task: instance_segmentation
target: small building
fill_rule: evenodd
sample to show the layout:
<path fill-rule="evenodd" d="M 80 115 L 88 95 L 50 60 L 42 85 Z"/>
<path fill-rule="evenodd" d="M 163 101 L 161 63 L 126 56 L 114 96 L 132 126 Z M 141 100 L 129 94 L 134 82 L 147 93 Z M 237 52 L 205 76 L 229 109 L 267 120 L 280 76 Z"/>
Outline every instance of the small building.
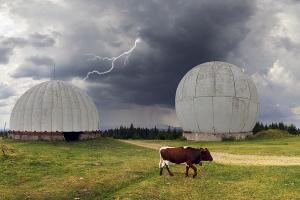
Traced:
<path fill-rule="evenodd" d="M 176 113 L 184 131 L 184 136 L 189 140 L 213 140 L 236 139 L 244 139 L 247 135 L 252 134 L 252 130 L 256 122 L 259 109 L 259 99 L 256 87 L 251 78 L 243 72 L 241 68 L 228 63 L 215 61 L 201 64 L 191 69 L 182 79 L 177 87 L 175 104 L 176 108 Z"/>
<path fill-rule="evenodd" d="M 91 98 L 78 88 L 63 81 L 54 80 L 44 82 L 33 87 L 24 93 L 17 101 L 12 111 L 10 118 L 10 137 L 14 139 L 29 140 L 75 140 L 93 138 L 100 134 L 99 127 L 99 117 L 97 109 Z"/>

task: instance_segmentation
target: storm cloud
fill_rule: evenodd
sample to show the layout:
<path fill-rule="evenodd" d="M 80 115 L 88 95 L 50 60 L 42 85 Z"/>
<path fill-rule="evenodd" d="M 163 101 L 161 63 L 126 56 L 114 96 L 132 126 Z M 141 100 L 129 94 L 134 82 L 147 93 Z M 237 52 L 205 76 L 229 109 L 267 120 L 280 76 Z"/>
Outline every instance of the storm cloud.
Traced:
<path fill-rule="evenodd" d="M 126 36 L 128 31 L 136 32 L 136 37 L 140 37 L 143 42 L 133 53 L 127 66 L 123 66 L 122 61 L 116 63 L 116 68 L 112 73 L 100 76 L 92 75 L 88 82 L 99 82 L 108 85 L 103 93 L 96 87 L 90 88 L 90 93 L 99 93 L 94 97 L 103 99 L 108 96 L 112 99 L 117 99 L 121 103 L 131 103 L 141 105 L 162 105 L 170 107 L 174 106 L 174 96 L 177 85 L 185 73 L 190 69 L 200 63 L 213 60 L 225 60 L 229 52 L 236 48 L 240 41 L 244 39 L 248 31 L 246 23 L 255 11 L 254 1 L 205 1 L 125 1 L 125 3 L 111 3 L 114 10 L 127 10 L 121 22 L 126 21 L 117 31 Z M 75 76 L 84 77 L 87 72 L 93 69 L 104 70 L 110 68 L 110 63 L 105 61 L 91 62 L 84 55 L 89 47 L 82 43 L 85 42 L 89 44 L 98 40 L 105 40 L 106 44 L 113 48 L 126 50 L 130 48 L 133 42 L 127 47 L 121 49 L 120 43 L 108 37 L 101 38 L 104 33 L 91 22 L 73 28 L 75 32 L 71 33 L 72 43 L 71 47 L 76 49 L 70 62 L 57 68 L 57 73 L 60 79 L 68 79 Z M 36 71 L 27 66 L 27 72 L 19 73 L 14 77 L 28 76 L 44 78 L 50 76 L 38 67 Z M 90 51 L 102 56 L 114 56 L 118 55 L 107 55 L 107 52 L 101 50 L 101 46 L 97 48 L 92 45 Z M 103 4 L 94 2 L 94 12 L 98 11 Z M 104 101 L 106 106 L 109 101 Z"/>
<path fill-rule="evenodd" d="M 56 67 L 55 78 L 79 84 L 93 98 L 102 114 L 101 124 L 112 126 L 141 120 L 137 124 L 150 126 L 146 121 L 151 121 L 152 125 L 160 123 L 175 123 L 174 102 L 175 91 L 180 80 L 193 67 L 204 62 L 215 60 L 231 62 L 245 68 L 247 73 L 252 76 L 259 90 L 261 99 L 261 112 L 260 119 L 266 121 L 277 120 L 297 123 L 297 116 L 292 113 L 300 104 L 298 96 L 288 91 L 285 87 L 295 87 L 299 81 L 300 72 L 293 58 L 299 54 L 300 38 L 295 37 L 297 31 L 289 26 L 297 27 L 298 11 L 299 5 L 298 1 L 288 1 L 284 4 L 278 1 L 227 0 L 229 1 L 213 0 L 167 0 L 163 1 L 151 0 L 95 1 L 77 1 L 24 1 L 21 5 L 12 2 L 6 3 L 23 32 L 10 34 L 1 38 L 0 55 L 0 63 L 12 65 L 16 67 L 8 73 L 12 79 L 25 80 L 32 79 L 32 84 L 51 79 L 54 63 Z M 90 60 L 87 54 L 91 53 L 103 57 L 114 57 L 131 48 L 136 38 L 140 37 L 141 41 L 130 57 L 128 62 L 125 66 L 123 57 L 115 63 L 115 69 L 110 73 L 102 75 L 93 75 L 85 82 L 81 80 L 91 70 L 105 71 L 110 68 L 111 62 L 98 60 Z M 278 67 L 286 74 L 286 78 L 293 82 L 281 82 L 275 78 Z M 282 89 L 285 95 L 275 100 L 276 89 Z M 287 103 L 285 96 L 291 99 L 293 103 Z M 119 118 L 115 113 L 122 113 Z M 124 115 L 129 117 L 124 121 Z M 166 118 L 173 118 L 169 122 Z M 153 109 L 157 112 L 148 112 Z"/>

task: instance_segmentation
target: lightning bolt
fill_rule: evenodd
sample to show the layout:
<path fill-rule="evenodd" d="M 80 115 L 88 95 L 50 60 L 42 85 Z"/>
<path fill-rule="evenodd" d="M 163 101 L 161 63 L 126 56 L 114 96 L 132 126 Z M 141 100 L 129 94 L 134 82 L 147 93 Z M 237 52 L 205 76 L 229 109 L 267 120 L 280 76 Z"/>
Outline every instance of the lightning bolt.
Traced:
<path fill-rule="evenodd" d="M 88 55 L 92 57 L 92 58 L 88 60 L 96 60 L 111 61 L 111 67 L 107 71 L 99 72 L 98 70 L 94 70 L 87 73 L 87 74 L 83 79 L 83 80 L 87 80 L 91 74 L 96 74 L 101 75 L 106 74 L 112 71 L 114 68 L 115 61 L 124 56 L 126 56 L 125 58 L 124 65 L 126 65 L 131 54 L 137 46 L 137 42 L 138 43 L 141 41 L 140 38 L 137 38 L 135 41 L 133 46 L 128 50 L 124 52 L 118 56 L 114 57 L 101 57 L 90 53 L 86 55 Z"/>

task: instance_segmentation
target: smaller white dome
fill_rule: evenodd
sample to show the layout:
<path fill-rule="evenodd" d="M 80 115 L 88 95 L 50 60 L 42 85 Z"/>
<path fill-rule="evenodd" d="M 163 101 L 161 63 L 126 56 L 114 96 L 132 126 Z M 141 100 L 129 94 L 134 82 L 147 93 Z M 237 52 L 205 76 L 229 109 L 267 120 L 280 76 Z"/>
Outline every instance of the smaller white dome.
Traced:
<path fill-rule="evenodd" d="M 10 119 L 10 129 L 14 131 L 45 132 L 43 131 L 52 132 L 71 132 L 94 131 L 99 130 L 99 118 L 97 109 L 90 97 L 78 88 L 63 81 L 53 80 L 55 81 L 48 81 L 37 85 L 27 91 L 19 98 L 12 111 Z"/>

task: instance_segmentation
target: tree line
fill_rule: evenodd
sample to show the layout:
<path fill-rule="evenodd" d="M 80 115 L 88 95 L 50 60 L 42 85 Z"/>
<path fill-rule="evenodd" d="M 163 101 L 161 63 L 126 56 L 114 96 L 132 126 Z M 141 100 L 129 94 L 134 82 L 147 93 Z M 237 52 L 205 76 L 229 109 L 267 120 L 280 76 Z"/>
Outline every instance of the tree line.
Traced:
<path fill-rule="evenodd" d="M 284 124 L 283 122 L 267 124 L 268 123 L 264 124 L 261 122 L 257 122 L 255 125 L 254 129 L 253 127 L 253 132 L 254 134 L 260 131 L 271 129 L 277 129 L 286 131 L 291 134 L 296 135 L 300 135 L 300 129 L 298 128 L 293 124 Z"/>
<path fill-rule="evenodd" d="M 153 128 L 146 128 L 134 127 L 132 123 L 130 126 L 131 127 L 127 127 L 121 126 L 118 128 L 106 130 L 101 132 L 101 136 L 106 137 L 112 137 L 118 139 L 148 139 L 167 140 L 171 140 L 178 139 L 182 138 L 182 131 L 181 129 L 171 128 L 169 125 L 168 129 L 164 130 L 165 129 L 159 129 L 155 127 Z"/>
<path fill-rule="evenodd" d="M 182 129 L 174 128 L 170 127 L 170 126 L 166 129 L 159 129 L 155 127 L 153 128 L 144 128 L 136 127 L 132 124 L 131 123 L 130 127 L 121 126 L 118 128 L 105 130 L 100 133 L 104 137 L 112 137 L 118 139 L 150 139 L 165 140 L 184 139 L 182 133 Z M 271 129 L 277 129 L 286 131 L 291 134 L 296 135 L 300 135 L 300 129 L 298 128 L 293 124 L 285 124 L 282 122 L 277 123 L 263 124 L 262 122 L 258 122 L 255 125 L 254 129 L 253 127 L 253 133 L 255 134 L 260 131 Z M 4 137 L 7 136 L 8 132 L 6 131 L 1 130 L 0 132 L 0 136 Z"/>

